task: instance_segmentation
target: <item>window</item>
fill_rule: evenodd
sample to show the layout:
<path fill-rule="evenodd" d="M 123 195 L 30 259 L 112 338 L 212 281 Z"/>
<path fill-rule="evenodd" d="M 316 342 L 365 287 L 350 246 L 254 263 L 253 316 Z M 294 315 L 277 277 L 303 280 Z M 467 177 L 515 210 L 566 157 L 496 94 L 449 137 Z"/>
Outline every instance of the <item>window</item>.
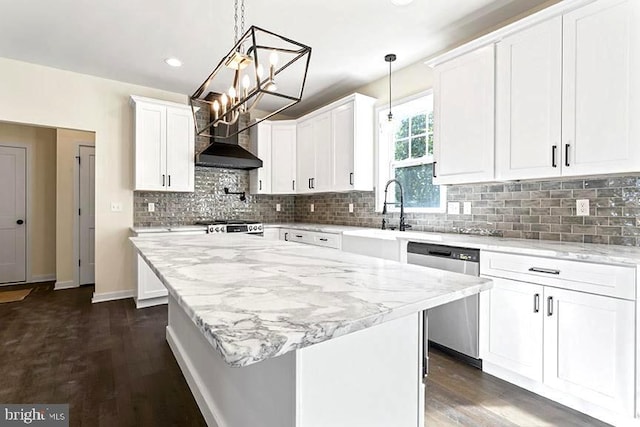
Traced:
<path fill-rule="evenodd" d="M 378 206 L 381 211 L 384 198 L 384 186 L 389 179 L 397 179 L 402 185 L 404 192 L 404 200 L 405 210 L 419 212 L 444 212 L 445 204 L 445 188 L 432 184 L 433 168 L 433 98 L 430 92 L 402 102 L 393 108 L 394 121 L 389 125 L 386 117 L 389 110 L 380 110 L 378 116 L 380 133 L 379 138 L 379 156 L 378 169 L 379 173 Z M 387 195 L 387 202 L 393 202 L 400 199 L 400 187 L 394 185 L 394 192 Z"/>

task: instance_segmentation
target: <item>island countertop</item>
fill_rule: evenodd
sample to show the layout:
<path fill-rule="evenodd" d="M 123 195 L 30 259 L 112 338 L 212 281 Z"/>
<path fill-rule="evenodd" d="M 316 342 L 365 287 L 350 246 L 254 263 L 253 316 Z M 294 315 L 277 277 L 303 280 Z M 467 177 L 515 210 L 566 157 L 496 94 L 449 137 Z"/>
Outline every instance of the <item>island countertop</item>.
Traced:
<path fill-rule="evenodd" d="M 353 254 L 291 242 L 267 240 L 255 236 L 237 235 L 219 236 L 140 237 L 131 239 L 137 250 L 168 289 L 171 295 L 194 322 L 230 366 L 245 366 L 295 350 L 443 304 L 491 288 L 490 280 Z"/>

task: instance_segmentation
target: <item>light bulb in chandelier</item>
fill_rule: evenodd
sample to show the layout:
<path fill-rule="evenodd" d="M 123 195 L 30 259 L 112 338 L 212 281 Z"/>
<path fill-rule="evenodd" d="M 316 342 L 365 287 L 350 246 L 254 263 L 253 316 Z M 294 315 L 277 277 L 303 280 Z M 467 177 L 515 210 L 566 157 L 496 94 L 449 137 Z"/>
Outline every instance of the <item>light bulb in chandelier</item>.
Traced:
<path fill-rule="evenodd" d="M 214 100 L 212 107 L 214 114 L 214 119 L 217 120 L 219 115 L 220 105 L 221 104 L 217 101 L 219 100 Z"/>
<path fill-rule="evenodd" d="M 236 94 L 236 90 L 232 85 L 229 89 L 228 93 L 230 100 L 231 103 L 233 103 L 236 97 L 237 93 Z"/>
<path fill-rule="evenodd" d="M 243 98 L 246 99 L 248 95 L 248 91 L 251 83 L 248 75 L 244 75 L 244 76 L 242 79 L 243 94 Z"/>
<path fill-rule="evenodd" d="M 259 63 L 256 69 L 256 74 L 259 80 L 263 80 L 262 79 L 264 75 L 264 69 L 262 65 L 260 64 Z"/>

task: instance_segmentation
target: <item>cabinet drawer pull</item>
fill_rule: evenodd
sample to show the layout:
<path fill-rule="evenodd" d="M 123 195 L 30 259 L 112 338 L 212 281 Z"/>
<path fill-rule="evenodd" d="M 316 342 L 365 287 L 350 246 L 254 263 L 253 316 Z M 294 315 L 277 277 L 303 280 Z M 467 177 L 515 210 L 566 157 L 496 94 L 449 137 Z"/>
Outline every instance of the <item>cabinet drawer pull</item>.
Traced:
<path fill-rule="evenodd" d="M 328 240 L 328 238 L 319 238 L 320 241 L 327 242 Z"/>
<path fill-rule="evenodd" d="M 569 159 L 569 154 L 570 144 L 565 144 L 565 166 L 568 167 L 570 166 Z"/>
<path fill-rule="evenodd" d="M 295 235 L 296 238 L 303 238 L 303 235 Z"/>
<path fill-rule="evenodd" d="M 560 270 L 550 269 L 540 268 L 534 267 L 532 267 L 528 269 L 528 271 L 540 273 L 550 274 L 554 275 L 558 275 L 560 274 Z"/>
<path fill-rule="evenodd" d="M 534 308 L 533 312 L 536 313 L 538 313 L 540 309 L 540 294 L 538 293 L 537 292 L 534 296 Z"/>
<path fill-rule="evenodd" d="M 349 178 L 350 185 L 354 185 L 354 176 L 353 172 L 348 175 L 350 175 Z"/>
<path fill-rule="evenodd" d="M 547 316 L 552 316 L 553 314 L 553 297 L 551 296 L 550 295 L 547 299 Z"/>
<path fill-rule="evenodd" d="M 557 157 L 557 145 L 553 145 L 552 148 L 552 167 L 556 168 L 557 166 L 556 155 Z"/>

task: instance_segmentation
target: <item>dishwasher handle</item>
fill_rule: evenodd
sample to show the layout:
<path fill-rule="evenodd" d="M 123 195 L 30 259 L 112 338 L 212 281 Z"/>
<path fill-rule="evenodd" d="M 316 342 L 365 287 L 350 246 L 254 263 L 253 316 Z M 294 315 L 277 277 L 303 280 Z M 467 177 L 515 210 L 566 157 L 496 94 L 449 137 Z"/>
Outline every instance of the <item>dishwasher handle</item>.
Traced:
<path fill-rule="evenodd" d="M 447 257 L 451 257 L 452 253 L 451 251 L 444 251 L 432 250 L 428 250 L 428 255 L 432 256 Z"/>

